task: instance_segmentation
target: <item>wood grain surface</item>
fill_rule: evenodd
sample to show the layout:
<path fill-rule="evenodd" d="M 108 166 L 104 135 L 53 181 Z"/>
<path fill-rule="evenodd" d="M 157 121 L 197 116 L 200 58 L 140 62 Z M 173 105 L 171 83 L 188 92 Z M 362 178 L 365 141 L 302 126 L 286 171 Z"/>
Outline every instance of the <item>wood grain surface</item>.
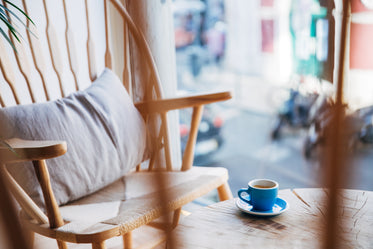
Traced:
<path fill-rule="evenodd" d="M 235 205 L 235 200 L 230 200 L 212 205 L 194 213 L 185 219 L 173 232 L 174 239 L 177 243 L 177 248 L 321 248 L 322 236 L 325 217 L 324 204 L 324 199 L 328 193 L 323 189 L 296 189 L 292 190 L 281 190 L 279 196 L 285 199 L 290 205 L 289 210 L 279 216 L 269 217 L 257 217 L 241 212 Z M 342 195 L 342 207 L 339 215 L 343 224 L 338 224 L 341 231 L 341 247 L 346 248 L 373 248 L 373 192 L 354 190 L 346 190 Z"/>

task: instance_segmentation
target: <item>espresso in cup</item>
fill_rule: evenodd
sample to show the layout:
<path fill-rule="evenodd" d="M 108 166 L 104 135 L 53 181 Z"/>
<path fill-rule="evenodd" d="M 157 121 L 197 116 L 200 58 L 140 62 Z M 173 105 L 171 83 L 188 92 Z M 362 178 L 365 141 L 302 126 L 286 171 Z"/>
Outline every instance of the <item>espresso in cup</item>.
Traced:
<path fill-rule="evenodd" d="M 252 187 L 257 188 L 265 188 L 263 189 L 267 188 L 271 188 L 271 187 L 260 185 L 255 185 Z"/>
<path fill-rule="evenodd" d="M 243 188 L 238 191 L 238 195 L 241 200 L 248 203 L 253 206 L 253 209 L 260 211 L 267 211 L 272 209 L 276 201 L 279 187 L 278 183 L 275 181 L 267 179 L 256 179 L 248 182 L 248 188 Z M 242 194 L 247 192 L 248 196 L 244 198 Z"/>

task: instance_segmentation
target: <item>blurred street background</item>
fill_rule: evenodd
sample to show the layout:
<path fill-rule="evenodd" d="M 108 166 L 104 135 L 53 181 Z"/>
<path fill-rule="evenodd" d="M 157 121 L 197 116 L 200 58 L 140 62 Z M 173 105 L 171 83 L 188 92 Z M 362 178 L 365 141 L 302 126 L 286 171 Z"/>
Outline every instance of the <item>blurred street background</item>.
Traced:
<path fill-rule="evenodd" d="M 322 187 L 321 171 L 322 167 L 318 151 L 322 144 L 322 135 L 317 117 L 324 115 L 325 109 L 317 108 L 317 99 L 328 99 L 333 93 L 334 37 L 339 22 L 331 17 L 332 10 L 339 6 L 329 5 L 334 1 L 302 0 L 297 1 L 285 0 L 175 0 L 173 3 L 178 84 L 179 94 L 225 90 L 231 90 L 234 95 L 232 100 L 208 106 L 205 110 L 197 140 L 195 165 L 228 167 L 230 178 L 229 182 L 233 193 L 237 197 L 237 190 L 247 186 L 248 181 L 255 178 L 269 178 L 278 181 L 281 188 Z M 351 137 L 351 147 L 354 157 L 351 164 L 351 181 L 346 184 L 348 188 L 367 190 L 373 190 L 373 116 L 371 83 L 373 66 L 365 61 L 356 66 L 350 65 L 350 77 L 354 82 L 354 88 L 347 84 L 346 93 L 350 113 L 357 114 L 361 124 Z M 183 148 L 183 139 L 188 133 L 188 113 L 180 112 L 180 133 Z M 195 202 L 201 205 L 210 204 L 217 197 L 213 192 L 209 197 L 200 199 Z M 369 108 L 362 114 L 358 110 L 363 107 Z M 310 109 L 316 110 L 312 117 Z M 352 41 L 351 51 L 354 45 Z"/>

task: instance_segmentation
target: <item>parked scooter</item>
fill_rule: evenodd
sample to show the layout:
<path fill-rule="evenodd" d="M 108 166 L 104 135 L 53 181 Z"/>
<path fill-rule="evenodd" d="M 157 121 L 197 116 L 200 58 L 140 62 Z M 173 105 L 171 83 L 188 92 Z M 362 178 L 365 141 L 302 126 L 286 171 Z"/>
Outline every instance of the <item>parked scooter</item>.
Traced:
<path fill-rule="evenodd" d="M 361 108 L 354 112 L 352 117 L 355 122 L 354 123 L 354 127 L 355 129 L 357 125 L 357 128 L 355 134 L 352 138 L 351 144 L 355 150 L 358 144 L 367 145 L 372 145 L 373 143 L 373 106 L 366 106 L 368 107 Z"/>
<path fill-rule="evenodd" d="M 320 94 L 317 98 L 310 111 L 309 121 L 309 127 L 308 131 L 303 147 L 303 153 L 306 159 L 311 158 L 312 153 L 319 144 L 323 143 L 325 136 L 325 131 L 328 124 L 330 124 L 332 118 L 334 105 L 333 101 L 331 97 L 324 94 Z"/>
<path fill-rule="evenodd" d="M 290 89 L 289 98 L 284 102 L 279 111 L 277 117 L 276 122 L 271 132 L 271 138 L 274 140 L 279 139 L 281 134 L 281 129 L 286 125 L 293 128 L 304 128 L 309 126 L 309 113 L 311 108 L 313 104 L 317 98 L 318 94 L 314 92 L 310 93 L 301 93 L 298 88 L 296 89 Z"/>
<path fill-rule="evenodd" d="M 347 125 L 346 135 L 348 140 L 347 145 L 350 150 L 355 150 L 358 144 L 368 145 L 369 144 L 373 145 L 373 106 L 368 106 L 349 113 L 347 107 L 345 109 L 345 121 Z M 304 142 L 303 149 L 304 155 L 306 159 L 310 159 L 314 153 L 317 146 L 322 145 L 325 141 L 326 134 L 325 133 L 327 127 L 332 120 L 334 113 L 334 104 L 329 99 L 324 106 L 316 111 L 315 119 L 311 123 L 307 136 Z"/>

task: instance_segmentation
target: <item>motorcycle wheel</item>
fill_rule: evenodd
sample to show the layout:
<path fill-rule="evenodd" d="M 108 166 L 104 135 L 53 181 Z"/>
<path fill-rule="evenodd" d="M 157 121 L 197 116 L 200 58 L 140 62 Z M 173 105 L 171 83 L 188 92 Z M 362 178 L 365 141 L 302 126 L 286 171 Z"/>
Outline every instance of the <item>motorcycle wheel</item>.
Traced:
<path fill-rule="evenodd" d="M 282 125 L 283 127 L 284 122 L 283 118 L 279 118 L 276 122 L 276 123 L 273 128 L 271 132 L 271 139 L 274 140 L 278 140 L 280 137 L 280 132 Z"/>
<path fill-rule="evenodd" d="M 312 142 L 310 138 L 308 136 L 304 142 L 303 147 L 303 153 L 304 157 L 308 160 L 312 157 L 313 151 L 316 148 L 317 144 L 317 143 Z"/>

